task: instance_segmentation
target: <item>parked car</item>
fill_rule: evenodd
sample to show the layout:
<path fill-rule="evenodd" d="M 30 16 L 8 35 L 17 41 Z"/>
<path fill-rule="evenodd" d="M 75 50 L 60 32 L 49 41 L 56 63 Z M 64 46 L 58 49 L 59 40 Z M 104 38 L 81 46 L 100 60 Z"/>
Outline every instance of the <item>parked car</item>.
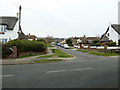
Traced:
<path fill-rule="evenodd" d="M 58 42 L 57 46 L 61 46 L 60 42 L 59 44 Z"/>
<path fill-rule="evenodd" d="M 62 45 L 60 46 L 64 48 L 64 45 Z"/>
<path fill-rule="evenodd" d="M 72 47 L 76 48 L 80 48 L 80 45 L 75 45 Z"/>
<path fill-rule="evenodd" d="M 66 49 L 70 49 L 69 48 L 68 44 L 64 44 L 64 48 Z"/>

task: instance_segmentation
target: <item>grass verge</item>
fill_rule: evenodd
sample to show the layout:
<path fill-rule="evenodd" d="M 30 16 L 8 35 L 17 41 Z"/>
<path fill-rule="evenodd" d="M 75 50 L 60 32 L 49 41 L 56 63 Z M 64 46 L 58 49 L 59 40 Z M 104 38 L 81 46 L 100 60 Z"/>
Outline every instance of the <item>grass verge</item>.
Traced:
<path fill-rule="evenodd" d="M 49 47 L 53 47 L 55 46 L 49 45 L 47 46 Z"/>
<path fill-rule="evenodd" d="M 102 56 L 120 56 L 120 54 L 112 53 L 107 53 L 97 52 L 85 50 L 76 50 L 78 51 L 85 52 L 83 53 L 88 53 L 93 55 Z"/>
<path fill-rule="evenodd" d="M 46 60 L 41 60 L 33 61 L 38 63 L 43 62 L 52 62 L 59 61 L 63 61 L 63 59 L 44 59 Z"/>
<path fill-rule="evenodd" d="M 47 55 L 38 57 L 39 58 L 57 58 L 58 57 L 65 58 L 74 57 L 72 56 L 67 54 L 58 49 L 55 49 L 55 53 L 51 55 Z"/>

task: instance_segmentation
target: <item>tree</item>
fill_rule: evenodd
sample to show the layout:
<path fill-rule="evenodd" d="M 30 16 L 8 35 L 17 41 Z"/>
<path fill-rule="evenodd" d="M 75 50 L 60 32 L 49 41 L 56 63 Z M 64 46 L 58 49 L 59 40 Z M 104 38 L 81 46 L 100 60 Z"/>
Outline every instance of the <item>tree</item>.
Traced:
<path fill-rule="evenodd" d="M 54 41 L 53 36 L 48 36 L 44 39 L 49 43 L 52 43 Z"/>
<path fill-rule="evenodd" d="M 68 38 L 66 41 L 66 42 L 69 46 L 73 46 L 72 42 L 73 44 L 73 42 L 71 38 Z"/>
<path fill-rule="evenodd" d="M 37 41 L 46 43 L 48 42 L 44 39 L 38 39 Z"/>

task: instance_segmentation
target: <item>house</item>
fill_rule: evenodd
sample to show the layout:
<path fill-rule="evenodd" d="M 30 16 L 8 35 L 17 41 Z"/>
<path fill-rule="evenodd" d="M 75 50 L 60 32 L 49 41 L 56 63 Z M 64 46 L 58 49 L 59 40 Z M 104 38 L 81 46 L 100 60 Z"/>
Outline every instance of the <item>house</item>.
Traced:
<path fill-rule="evenodd" d="M 120 45 L 120 24 L 110 24 L 107 29 L 106 31 L 101 37 L 100 41 L 110 41 L 108 40 L 115 42 L 116 42 L 117 45 Z"/>
<path fill-rule="evenodd" d="M 29 35 L 31 34 L 27 35 L 26 34 L 27 40 L 32 40 L 30 41 L 34 40 L 37 40 L 37 37 L 34 35 Z"/>
<path fill-rule="evenodd" d="M 80 38 L 82 37 L 71 37 L 72 41 L 73 41 L 73 45 L 77 45 L 80 41 L 81 43 L 81 39 Z"/>
<path fill-rule="evenodd" d="M 66 42 L 65 38 L 54 38 L 53 37 L 54 41 L 55 44 L 60 43 L 66 43 Z"/>
<path fill-rule="evenodd" d="M 86 38 L 88 42 L 89 43 L 93 43 L 95 41 L 99 41 L 101 39 L 98 37 L 86 37 Z"/>
<path fill-rule="evenodd" d="M 92 41 L 96 41 L 100 39 L 99 37 L 86 37 L 85 35 L 82 37 L 72 37 L 74 44 L 80 44 L 80 43 L 84 44 L 88 44 L 94 42 Z"/>
<path fill-rule="evenodd" d="M 7 16 L 9 17 L 5 16 L 0 16 L 0 42 L 5 43 L 11 40 L 18 38 L 18 21 L 17 23 L 18 19 L 19 18 L 15 17 Z"/>

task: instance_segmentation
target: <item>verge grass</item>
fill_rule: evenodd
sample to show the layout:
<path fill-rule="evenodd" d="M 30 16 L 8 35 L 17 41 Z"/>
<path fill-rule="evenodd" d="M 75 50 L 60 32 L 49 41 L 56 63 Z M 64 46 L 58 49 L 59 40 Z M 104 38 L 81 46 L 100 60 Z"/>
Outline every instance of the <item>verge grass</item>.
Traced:
<path fill-rule="evenodd" d="M 38 57 L 39 58 L 56 58 L 58 57 L 63 58 L 67 58 L 72 57 L 74 56 L 69 55 L 66 53 L 65 53 L 58 49 L 55 49 L 55 53 L 51 55 L 47 55 Z M 51 50 L 52 50 L 52 49 L 51 48 Z"/>
<path fill-rule="evenodd" d="M 75 51 L 80 51 L 86 53 L 93 54 L 91 55 L 103 56 L 120 56 L 120 54 L 112 53 L 107 53 L 97 52 L 85 50 L 77 50 Z"/>

